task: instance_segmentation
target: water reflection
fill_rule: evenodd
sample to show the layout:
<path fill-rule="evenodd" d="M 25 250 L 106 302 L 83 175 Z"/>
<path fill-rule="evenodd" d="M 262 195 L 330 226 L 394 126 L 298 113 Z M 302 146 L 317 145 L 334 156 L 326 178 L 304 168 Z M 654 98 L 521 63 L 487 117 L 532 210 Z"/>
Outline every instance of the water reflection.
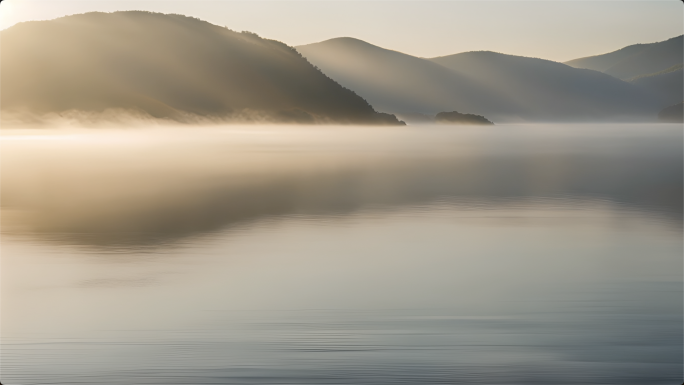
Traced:
<path fill-rule="evenodd" d="M 170 130 L 38 133 L 8 132 L 2 138 L 2 224 L 5 229 L 47 234 L 61 233 L 76 243 L 111 245 L 167 242 L 274 215 L 347 213 L 367 207 L 414 204 L 451 196 L 488 200 L 527 197 L 594 197 L 659 212 L 680 222 L 682 209 L 682 135 L 680 126 L 605 125 L 601 126 L 505 126 L 493 128 L 443 129 L 428 126 L 403 129 L 353 128 L 244 128 L 180 131 Z"/>
<path fill-rule="evenodd" d="M 2 383 L 13 384 L 434 384 L 666 384 L 682 380 L 682 135 L 680 126 L 572 126 L 550 127 L 498 126 L 493 130 L 419 128 L 335 131 L 291 128 L 227 129 L 187 132 L 165 130 L 3 134 L 2 303 Z"/>

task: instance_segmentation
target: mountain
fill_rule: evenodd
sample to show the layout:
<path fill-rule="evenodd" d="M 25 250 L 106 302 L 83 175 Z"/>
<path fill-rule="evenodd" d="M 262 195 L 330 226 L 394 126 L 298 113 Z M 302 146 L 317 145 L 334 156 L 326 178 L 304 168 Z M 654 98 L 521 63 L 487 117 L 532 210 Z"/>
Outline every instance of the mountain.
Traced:
<path fill-rule="evenodd" d="M 683 64 L 679 64 L 662 71 L 656 73 L 639 76 L 628 80 L 633 84 L 641 88 L 650 93 L 660 100 L 663 106 L 671 105 L 680 102 L 684 99 L 684 79 Z"/>
<path fill-rule="evenodd" d="M 570 66 L 577 68 L 591 69 L 603 72 L 615 77 L 626 80 L 633 77 L 658 72 L 682 63 L 684 52 L 683 53 L 684 36 L 679 36 L 660 42 L 648 44 L 640 44 L 632 45 L 610 53 L 571 60 L 564 63 Z"/>
<path fill-rule="evenodd" d="M 395 113 L 420 113 L 433 115 L 439 112 L 457 109 L 464 112 L 471 112 L 483 104 L 492 105 L 505 112 L 515 113 L 506 109 L 506 100 L 499 97 L 496 93 L 484 88 L 466 76 L 461 75 L 430 61 L 378 47 L 357 39 L 349 38 L 335 38 L 327 41 L 296 47 L 298 51 L 311 62 L 320 68 L 329 76 L 344 86 L 353 90 L 370 102 L 377 110 Z"/>
<path fill-rule="evenodd" d="M 564 64 L 577 68 L 589 69 L 604 72 L 610 69 L 614 65 L 618 63 L 642 52 L 648 49 L 649 44 L 634 44 L 636 45 L 631 45 L 610 53 L 594 56 L 580 58 L 564 62 Z"/>
<path fill-rule="evenodd" d="M 422 114 L 433 115 L 439 112 L 456 110 L 463 113 L 483 115 L 495 122 L 518 121 L 593 121 L 643 119 L 653 119 L 658 110 L 656 104 L 649 95 L 637 87 L 596 71 L 573 68 L 563 64 L 540 59 L 507 55 L 491 52 L 471 52 L 430 59 L 424 59 L 381 48 L 353 38 L 337 38 L 318 43 L 296 47 L 306 58 L 335 80 L 358 93 L 379 110 L 399 114 Z"/>
<path fill-rule="evenodd" d="M 137 115 L 188 122 L 199 119 L 280 122 L 323 122 L 377 124 L 401 124 L 394 116 L 378 113 L 363 99 L 326 76 L 307 61 L 293 48 L 277 41 L 264 39 L 247 32 L 240 33 L 186 16 L 133 11 L 108 13 L 87 13 L 46 21 L 24 22 L 0 32 L 2 46 L 0 100 L 4 114 L 23 116 L 54 116 L 64 114 L 104 114 L 108 111 L 123 111 Z"/>
<path fill-rule="evenodd" d="M 652 110 L 654 102 L 642 92 L 629 84 L 596 71 L 576 69 L 560 63 L 541 59 L 508 55 L 492 52 L 468 52 L 449 56 L 434 58 L 430 60 L 467 76 L 481 84 L 507 96 L 529 114 L 547 120 L 596 120 L 626 117 L 637 111 L 647 115 Z"/>

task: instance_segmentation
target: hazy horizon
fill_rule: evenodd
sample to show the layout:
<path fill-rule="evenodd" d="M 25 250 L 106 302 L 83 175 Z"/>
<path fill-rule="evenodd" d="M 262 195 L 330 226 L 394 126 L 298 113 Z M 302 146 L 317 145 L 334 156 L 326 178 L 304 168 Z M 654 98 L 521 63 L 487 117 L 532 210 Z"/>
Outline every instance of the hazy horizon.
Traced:
<path fill-rule="evenodd" d="M 184 2 L 85 0 L 58 3 L 44 0 L 4 0 L 0 6 L 0 31 L 23 21 L 53 19 L 67 15 L 99 11 L 143 10 L 187 15 L 238 31 L 245 30 L 294 46 L 315 43 L 338 37 L 353 37 L 389 49 L 420 57 L 435 57 L 480 50 L 547 59 L 562 62 L 583 57 L 607 53 L 629 45 L 651 43 L 668 39 L 684 33 L 683 9 L 678 1 L 595 2 L 509 1 L 402 2 L 394 1 L 355 2 L 351 1 L 299 2 L 289 1 L 206 1 Z"/>
<path fill-rule="evenodd" d="M 684 367 L 683 219 L 684 169 L 684 14 L 680 1 L 227 1 L 0 0 L 0 319 L 2 384 L 183 385 L 195 384 L 284 385 L 488 384 L 507 385 L 648 385 L 680 383 Z"/>
<path fill-rule="evenodd" d="M 320 43 L 294 47 L 250 33 L 240 32 L 191 16 L 145 11 L 119 11 L 110 13 L 94 12 L 63 17 L 55 20 L 24 23 L 2 31 L 2 96 L 3 122 L 14 124 L 38 122 L 76 113 L 79 121 L 107 120 L 123 115 L 186 122 L 210 121 L 303 123 L 402 124 L 394 115 L 418 114 L 432 116 L 438 113 L 455 111 L 483 116 L 494 123 L 527 122 L 653 122 L 661 110 L 682 100 L 681 92 L 672 91 L 660 72 L 682 62 L 682 36 L 659 43 L 634 46 L 613 53 L 563 64 L 547 60 L 487 52 L 472 52 L 431 59 L 425 59 L 382 48 L 362 40 L 339 38 Z M 652 86 L 629 84 L 627 78 L 654 75 Z M 582 65 L 598 61 L 608 66 L 597 70 Z M 624 75 L 621 79 L 609 75 L 612 68 Z"/>

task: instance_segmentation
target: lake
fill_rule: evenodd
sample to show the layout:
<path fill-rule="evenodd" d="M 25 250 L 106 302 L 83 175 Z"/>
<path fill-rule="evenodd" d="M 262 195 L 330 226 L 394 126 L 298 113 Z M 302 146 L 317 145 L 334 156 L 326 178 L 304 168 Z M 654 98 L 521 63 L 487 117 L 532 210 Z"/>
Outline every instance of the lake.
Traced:
<path fill-rule="evenodd" d="M 3 130 L 0 134 L 2 168 L 1 351 L 3 384 L 508 384 L 676 384 L 682 382 L 683 300 L 682 222 L 683 128 L 678 124 L 518 125 L 485 127 L 420 125 L 403 127 L 297 126 L 253 126 Z"/>

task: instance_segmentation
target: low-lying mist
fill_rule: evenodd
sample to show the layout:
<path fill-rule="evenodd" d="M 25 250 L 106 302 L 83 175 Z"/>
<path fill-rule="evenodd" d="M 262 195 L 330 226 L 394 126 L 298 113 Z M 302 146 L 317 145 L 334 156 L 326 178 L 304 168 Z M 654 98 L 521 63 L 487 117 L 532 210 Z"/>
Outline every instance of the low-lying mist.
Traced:
<path fill-rule="evenodd" d="M 338 215 L 362 209 L 421 204 L 444 199 L 487 204 L 498 201 L 547 197 L 581 201 L 591 199 L 608 200 L 623 207 L 644 210 L 682 222 L 682 132 L 678 125 L 591 125 L 463 127 L 410 126 L 405 128 L 292 126 L 233 126 L 229 127 L 122 129 L 5 130 L 2 135 L 2 230 L 89 245 L 146 244 L 168 242 L 267 217 L 286 215 Z"/>
<path fill-rule="evenodd" d="M 206 122 L 266 123 L 402 125 L 394 116 L 377 112 L 364 99 L 329 78 L 300 55 L 295 49 L 275 40 L 263 39 L 253 33 L 235 31 L 187 16 L 136 11 L 107 13 L 94 12 L 47 20 L 21 23 L 0 32 L 4 54 L 0 59 L 2 124 L 37 124 L 54 119 L 89 123 L 127 123 L 130 117 L 191 124 Z"/>
<path fill-rule="evenodd" d="M 37 114 L 27 110 L 3 111 L 0 115 L 0 128 L 5 129 L 26 129 L 34 128 L 38 129 L 59 128 L 107 128 L 134 127 L 138 128 L 157 127 L 180 127 L 254 124 L 259 125 L 271 125 L 275 124 L 288 125 L 319 125 L 336 124 L 332 120 L 322 116 L 315 116 L 296 109 L 287 111 L 268 111 L 248 109 L 242 109 L 219 115 L 200 115 L 188 112 L 176 111 L 174 117 L 156 117 L 138 108 L 107 108 L 101 111 L 88 111 L 73 109 L 56 113 Z"/>

